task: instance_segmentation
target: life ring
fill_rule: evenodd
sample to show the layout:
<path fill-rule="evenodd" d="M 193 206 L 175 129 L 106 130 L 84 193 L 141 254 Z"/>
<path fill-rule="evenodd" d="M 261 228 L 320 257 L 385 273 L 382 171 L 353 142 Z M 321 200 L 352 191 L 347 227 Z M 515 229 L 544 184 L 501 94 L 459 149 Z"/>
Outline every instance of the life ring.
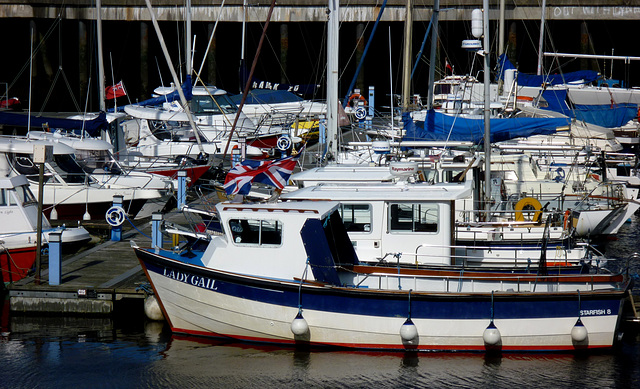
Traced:
<path fill-rule="evenodd" d="M 540 220 L 542 213 L 542 207 L 540 203 L 537 199 L 530 197 L 525 197 L 518 201 L 514 207 L 515 213 L 515 220 L 520 222 L 527 221 L 532 221 L 536 222 Z M 533 212 L 533 217 L 529 220 L 525 218 L 525 213 L 529 215 Z"/>
<path fill-rule="evenodd" d="M 126 217 L 126 214 L 123 208 L 119 206 L 113 206 L 108 209 L 106 213 L 105 218 L 108 224 L 113 227 L 117 227 L 123 224 Z"/>
<path fill-rule="evenodd" d="M 368 103 L 364 96 L 358 93 L 354 93 L 349 97 L 348 101 L 348 105 L 351 107 L 357 107 L 359 101 L 363 102 L 363 105 L 367 107 Z"/>

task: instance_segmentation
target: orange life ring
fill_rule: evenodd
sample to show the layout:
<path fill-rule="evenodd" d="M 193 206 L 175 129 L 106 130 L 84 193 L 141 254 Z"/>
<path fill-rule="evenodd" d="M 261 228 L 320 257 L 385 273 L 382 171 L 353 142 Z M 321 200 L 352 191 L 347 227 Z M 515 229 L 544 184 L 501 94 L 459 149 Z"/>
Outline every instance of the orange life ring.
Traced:
<path fill-rule="evenodd" d="M 365 97 L 358 93 L 354 93 L 349 97 L 348 102 L 349 106 L 354 107 L 354 108 L 358 106 L 358 101 L 362 101 L 364 103 L 364 107 L 368 105 L 367 99 L 366 101 Z"/>

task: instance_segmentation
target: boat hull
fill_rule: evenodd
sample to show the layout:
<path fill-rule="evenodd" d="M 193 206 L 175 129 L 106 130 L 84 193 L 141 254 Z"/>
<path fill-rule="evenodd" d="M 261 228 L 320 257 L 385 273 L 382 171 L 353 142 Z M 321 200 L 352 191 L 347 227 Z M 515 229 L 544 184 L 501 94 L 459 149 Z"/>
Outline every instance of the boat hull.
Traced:
<path fill-rule="evenodd" d="M 2 273 L 2 279 L 5 284 L 7 284 L 18 281 L 26 277 L 28 273 L 32 268 L 35 262 L 36 256 L 36 246 L 34 241 L 34 244 L 22 247 L 8 248 L 0 248 L 0 269 Z"/>
<path fill-rule="evenodd" d="M 494 323 L 501 333 L 500 351 L 573 351 L 581 349 L 611 348 L 615 341 L 625 290 L 613 292 L 583 292 L 578 303 L 577 293 L 496 293 L 494 297 L 489 293 L 412 293 L 407 290 L 374 290 L 366 288 L 347 288 L 260 278 L 224 272 L 186 263 L 181 258 L 171 259 L 172 252 L 135 248 L 136 253 L 153 287 L 173 332 L 199 336 L 222 337 L 245 341 L 274 343 L 287 345 L 406 351 L 487 351 L 483 336 L 494 311 Z M 409 311 L 419 336 L 409 341 L 404 340 L 399 333 Z M 294 335 L 290 327 L 300 308 L 310 329 L 303 335 Z M 588 332 L 587 340 L 580 342 L 573 342 L 571 332 L 579 316 Z"/>

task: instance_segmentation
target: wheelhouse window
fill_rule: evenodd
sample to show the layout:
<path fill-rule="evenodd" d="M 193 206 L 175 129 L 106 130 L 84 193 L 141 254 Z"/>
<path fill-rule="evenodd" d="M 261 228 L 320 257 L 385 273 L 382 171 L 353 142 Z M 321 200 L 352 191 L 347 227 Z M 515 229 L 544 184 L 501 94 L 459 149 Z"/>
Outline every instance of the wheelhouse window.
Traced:
<path fill-rule="evenodd" d="M 274 220 L 235 219 L 229 219 L 229 226 L 232 236 L 233 241 L 237 244 L 244 244 L 260 246 L 277 246 L 282 244 L 282 223 L 278 221 Z"/>
<path fill-rule="evenodd" d="M 28 185 L 22 185 L 15 188 L 15 192 L 17 196 L 19 202 L 24 206 L 37 203 L 35 197 L 31 191 Z"/>
<path fill-rule="evenodd" d="M 350 232 L 371 232 L 372 220 L 372 216 L 371 205 L 367 204 L 341 204 L 339 209 L 340 215 L 347 231 Z"/>
<path fill-rule="evenodd" d="M 394 203 L 389 205 L 389 228 L 390 232 L 437 232 L 439 220 L 439 209 L 437 204 L 425 203 Z"/>

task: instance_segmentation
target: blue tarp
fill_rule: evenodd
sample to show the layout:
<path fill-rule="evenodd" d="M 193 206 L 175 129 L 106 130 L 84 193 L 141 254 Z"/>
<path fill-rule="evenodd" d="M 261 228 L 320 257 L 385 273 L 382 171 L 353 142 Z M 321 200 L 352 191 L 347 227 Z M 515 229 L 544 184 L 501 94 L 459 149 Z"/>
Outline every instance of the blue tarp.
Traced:
<path fill-rule="evenodd" d="M 567 90 L 544 90 L 541 97 L 548 102 L 548 107 L 540 107 L 540 108 L 561 113 L 571 118 L 575 118 L 578 120 L 608 128 L 620 127 L 636 117 L 638 112 L 638 105 L 629 103 L 619 104 L 593 105 L 573 105 L 570 108 L 567 102 Z"/>
<path fill-rule="evenodd" d="M 482 145 L 484 138 L 484 120 L 451 116 L 430 109 L 427 113 L 425 121 L 414 121 L 408 112 L 403 113 L 403 118 L 405 134 L 403 141 L 469 141 Z M 570 125 L 570 118 L 491 118 L 490 123 L 490 139 L 491 143 L 522 137 L 527 137 L 539 134 L 545 135 L 555 133 L 557 128 Z"/>
<path fill-rule="evenodd" d="M 596 105 L 575 105 L 575 116 L 578 120 L 608 128 L 613 128 L 622 126 L 637 116 L 638 112 L 638 105 L 626 103 L 624 104 Z"/>
<path fill-rule="evenodd" d="M 108 124 L 105 112 L 100 112 L 97 118 L 90 120 L 83 120 L 60 118 L 45 117 L 32 115 L 30 125 L 33 127 L 43 128 L 41 127 L 46 124 L 51 129 L 79 130 L 84 129 L 89 135 L 94 136 L 99 135 L 101 130 L 107 128 Z M 23 127 L 29 126 L 29 115 L 24 113 L 19 113 L 4 111 L 0 111 L 0 124 Z"/>
<path fill-rule="evenodd" d="M 169 102 L 180 99 L 179 93 L 176 89 L 175 91 L 168 94 L 160 96 L 139 102 L 136 102 L 135 105 L 144 106 L 159 106 L 165 102 Z M 192 92 L 191 77 L 186 75 L 186 81 L 182 85 L 182 89 L 186 99 L 189 102 L 192 98 Z M 117 109 L 118 112 L 124 112 L 124 106 L 119 106 Z M 113 107 L 108 111 L 113 113 Z"/>
<path fill-rule="evenodd" d="M 543 84 L 558 85 L 578 82 L 587 83 L 593 82 L 599 78 L 597 71 L 585 70 L 560 74 L 540 75 L 541 76 L 519 72 L 517 74 L 517 81 L 519 86 L 541 87 Z M 504 71 L 508 69 L 515 69 L 515 67 L 503 53 L 498 60 L 498 71 L 497 75 L 498 79 L 504 80 Z"/>
<path fill-rule="evenodd" d="M 264 90 L 254 89 L 249 92 L 245 101 L 245 104 L 270 104 L 290 102 L 298 102 L 303 100 L 302 98 L 286 90 Z M 242 94 L 230 96 L 231 100 L 237 105 L 241 103 Z"/>

